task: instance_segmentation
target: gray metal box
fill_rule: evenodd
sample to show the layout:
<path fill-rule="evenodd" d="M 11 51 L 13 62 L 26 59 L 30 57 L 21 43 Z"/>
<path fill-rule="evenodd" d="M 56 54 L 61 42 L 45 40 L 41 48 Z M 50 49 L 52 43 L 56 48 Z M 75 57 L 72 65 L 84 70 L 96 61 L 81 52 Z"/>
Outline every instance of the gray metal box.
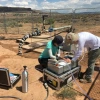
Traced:
<path fill-rule="evenodd" d="M 48 61 L 48 68 L 47 69 L 52 71 L 53 72 L 57 74 L 61 74 L 67 71 L 69 71 L 71 66 L 70 63 L 68 63 L 63 60 L 59 60 L 55 63 L 50 62 L 52 61 Z"/>
<path fill-rule="evenodd" d="M 64 72 L 71 70 L 71 64 L 70 63 L 66 63 L 66 66 L 63 66 L 64 70 Z"/>
<path fill-rule="evenodd" d="M 59 74 L 63 73 L 63 69 L 64 71 L 63 66 L 56 66 L 56 63 L 55 65 L 51 63 L 48 62 L 48 69 L 57 74 Z"/>

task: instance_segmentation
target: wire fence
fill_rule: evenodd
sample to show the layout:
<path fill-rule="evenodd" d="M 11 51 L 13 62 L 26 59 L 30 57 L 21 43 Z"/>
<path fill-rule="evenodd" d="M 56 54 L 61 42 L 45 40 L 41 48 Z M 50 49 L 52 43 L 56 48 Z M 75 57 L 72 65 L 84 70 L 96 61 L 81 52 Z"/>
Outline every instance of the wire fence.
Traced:
<path fill-rule="evenodd" d="M 41 10 L 22 12 L 23 11 L 19 12 L 6 12 L 0 13 L 0 33 L 11 33 L 24 34 L 29 33 L 34 31 L 34 28 L 39 28 L 37 29 L 41 30 L 43 29 L 43 25 L 45 24 L 45 28 L 47 29 L 52 26 L 53 27 L 58 28 L 56 27 L 61 27 L 69 25 L 73 25 L 71 26 L 75 27 L 76 31 L 80 31 L 92 29 L 95 27 L 98 27 L 100 25 L 99 21 L 100 23 L 100 8 L 88 8 L 78 9 L 74 9 L 74 10 L 70 8 L 66 9 L 54 9 L 46 10 L 48 9 Z M 43 21 L 43 17 L 44 15 L 48 15 L 46 17 L 45 16 Z"/>
<path fill-rule="evenodd" d="M 97 34 L 100 34 L 100 8 L 93 8 L 75 9 L 74 10 L 70 8 L 68 9 L 52 9 L 48 10 L 46 9 L 39 11 L 17 12 L 6 12 L 0 13 L 0 33 L 5 34 L 13 33 L 14 34 L 24 34 L 33 32 L 36 29 L 34 28 L 39 28 L 37 29 L 41 30 L 43 29 L 43 25 L 45 25 L 45 28 L 48 29 L 50 27 L 55 27 L 53 28 L 61 27 L 69 25 L 72 25 L 75 29 L 76 32 L 83 31 L 88 31 L 93 32 Z M 100 100 L 99 96 L 100 94 L 100 89 L 99 91 L 100 83 L 100 74 L 99 72 L 97 80 L 95 82 L 96 85 L 93 84 L 91 91 L 88 92 L 88 95 L 96 100 Z M 73 96 L 68 100 L 74 100 Z M 84 89 L 89 87 L 87 84 Z M 72 91 L 68 96 L 72 94 L 74 92 Z M 82 94 L 82 98 L 84 97 Z M 69 90 L 70 89 L 66 90 L 69 91 Z M 87 100 L 87 98 L 85 99 Z M 77 98 L 76 100 L 78 100 Z"/>
<path fill-rule="evenodd" d="M 74 16 L 73 23 L 75 28 L 77 32 L 82 31 L 89 31 L 93 33 L 97 33 L 96 34 L 100 33 L 100 30 L 97 29 L 100 27 L 100 22 L 99 24 L 100 20 L 100 8 L 85 8 L 83 9 L 76 9 L 72 12 L 74 12 Z"/>

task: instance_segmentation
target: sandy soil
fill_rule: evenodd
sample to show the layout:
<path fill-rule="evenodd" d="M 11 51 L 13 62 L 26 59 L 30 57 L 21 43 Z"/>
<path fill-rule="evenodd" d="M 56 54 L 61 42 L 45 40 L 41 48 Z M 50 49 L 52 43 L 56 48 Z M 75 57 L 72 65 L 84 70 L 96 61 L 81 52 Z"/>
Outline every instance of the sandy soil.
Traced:
<path fill-rule="evenodd" d="M 22 81 L 20 80 L 13 89 L 8 90 L 0 89 L 0 94 L 1 96 L 5 95 L 10 96 L 16 96 L 22 99 L 23 100 L 43 100 L 46 96 L 46 91 L 43 86 L 43 83 L 41 82 L 43 74 L 37 70 L 36 71 L 36 66 L 38 63 L 38 62 L 34 54 L 34 53 L 30 55 L 35 57 L 32 58 L 28 57 L 27 59 L 27 57 L 23 57 L 16 55 L 18 53 L 16 52 L 18 48 L 17 48 L 18 46 L 16 42 L 12 40 L 13 41 L 6 40 L 8 41 L 0 41 L 1 44 L 0 49 L 0 67 L 10 68 L 9 69 L 9 71 L 15 73 L 22 74 L 24 64 L 25 65 L 28 67 L 29 77 L 29 82 L 28 93 L 23 94 L 21 89 L 22 85 Z M 52 96 L 52 93 L 55 91 L 51 91 L 50 96 L 51 100 L 55 97 Z"/>
<path fill-rule="evenodd" d="M 29 79 L 28 92 L 26 93 L 22 93 L 22 80 L 19 81 L 13 88 L 8 90 L 2 89 L 0 89 L 0 96 L 15 96 L 21 98 L 23 100 L 44 100 L 46 96 L 46 91 L 43 85 L 43 78 L 42 80 L 43 76 L 43 73 L 36 69 L 38 69 L 38 61 L 37 59 L 40 53 L 32 52 L 25 53 L 25 51 L 23 56 L 19 56 L 17 55 L 18 49 L 18 43 L 16 43 L 16 40 L 0 40 L 0 67 L 10 68 L 9 69 L 9 71 L 15 73 L 22 74 L 24 64 L 25 65 L 28 67 Z M 49 93 L 48 100 L 62 100 L 60 97 L 59 99 L 54 96 L 54 93 L 57 92 L 57 91 L 49 87 Z M 81 63 L 82 67 L 82 71 L 84 71 L 87 65 L 87 54 L 85 58 Z M 81 85 L 77 79 L 78 84 L 80 84 L 80 86 L 84 89 L 85 89 L 86 93 L 88 91 L 90 86 L 92 85 L 90 84 L 86 85 L 82 84 Z M 84 96 L 78 96 L 77 95 L 76 100 L 83 100 L 84 98 Z M 79 92 L 79 90 L 75 83 L 74 84 L 74 88 L 78 90 Z M 97 73 L 95 71 L 95 74 L 93 78 L 95 79 L 95 77 Z M 13 99 L 4 99 L 7 100 L 15 100 Z M 68 99 L 63 99 L 66 100 L 70 100 Z M 4 100 L 2 99 L 0 98 L 0 100 Z M 9 34 L 8 37 L 10 37 Z M 95 99 L 98 100 L 100 99 Z"/>

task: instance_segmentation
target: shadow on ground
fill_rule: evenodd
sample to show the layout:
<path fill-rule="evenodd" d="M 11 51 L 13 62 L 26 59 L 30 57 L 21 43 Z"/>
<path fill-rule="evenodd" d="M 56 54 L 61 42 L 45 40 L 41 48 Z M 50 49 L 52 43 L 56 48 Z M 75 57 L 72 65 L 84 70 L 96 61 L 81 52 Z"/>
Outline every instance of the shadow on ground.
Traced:
<path fill-rule="evenodd" d="M 17 90 L 21 92 L 22 92 L 22 86 L 18 87 L 16 87 L 16 91 Z"/>
<path fill-rule="evenodd" d="M 100 71 L 100 67 L 99 66 L 95 66 L 94 69 L 94 71 Z"/>
<path fill-rule="evenodd" d="M 42 65 L 37 65 L 36 64 L 35 69 L 41 72 L 42 74 L 43 72 L 43 67 L 40 66 Z"/>

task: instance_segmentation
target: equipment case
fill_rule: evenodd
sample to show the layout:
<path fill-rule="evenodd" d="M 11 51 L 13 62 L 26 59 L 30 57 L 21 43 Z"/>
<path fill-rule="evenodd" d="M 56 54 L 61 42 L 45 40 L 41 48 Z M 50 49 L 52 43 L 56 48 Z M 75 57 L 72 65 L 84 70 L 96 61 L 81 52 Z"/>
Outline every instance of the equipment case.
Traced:
<path fill-rule="evenodd" d="M 73 80 L 72 75 L 73 72 L 74 77 L 77 78 L 80 71 L 80 66 L 79 66 L 77 67 L 76 67 L 72 69 L 71 70 L 66 72 L 62 74 L 57 74 L 51 71 L 52 70 L 44 69 L 43 72 L 43 81 L 48 83 L 48 85 L 54 89 L 58 90 L 65 85 Z"/>
<path fill-rule="evenodd" d="M 0 68 L 0 88 L 5 88 L 6 89 L 13 88 L 16 83 L 21 79 L 21 75 L 20 74 L 10 73 L 9 74 L 9 69 L 5 68 Z M 10 76 L 11 75 L 13 76 Z"/>

